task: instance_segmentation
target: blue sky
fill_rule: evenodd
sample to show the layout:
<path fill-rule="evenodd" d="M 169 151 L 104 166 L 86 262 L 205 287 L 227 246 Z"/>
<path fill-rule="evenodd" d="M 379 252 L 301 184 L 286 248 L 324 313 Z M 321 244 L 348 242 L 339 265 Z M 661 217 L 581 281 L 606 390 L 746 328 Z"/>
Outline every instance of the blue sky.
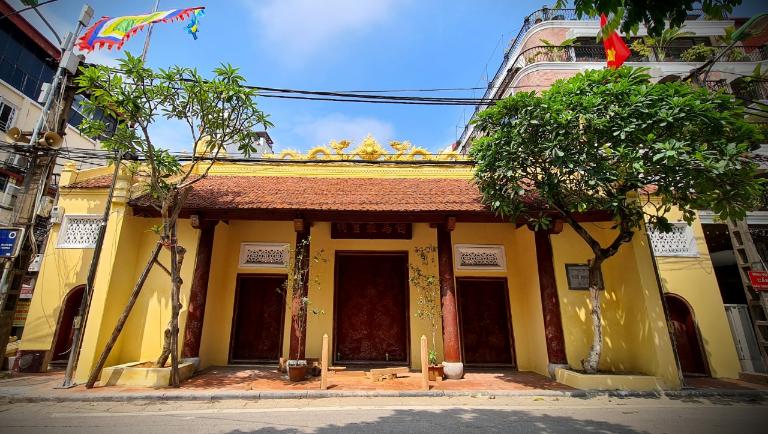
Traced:
<path fill-rule="evenodd" d="M 205 74 L 222 62 L 240 67 L 249 84 L 273 87 L 320 90 L 355 90 L 483 87 L 496 70 L 504 49 L 520 27 L 523 17 L 542 6 L 542 1 L 514 0 L 160 0 L 160 10 L 205 5 L 207 14 L 201 20 L 199 37 L 196 41 L 184 31 L 184 23 L 159 24 L 153 31 L 148 58 L 151 67 L 164 67 L 176 64 L 195 67 Z M 440 150 L 457 139 L 473 108 L 321 102 L 259 98 L 261 107 L 276 125 L 270 132 L 276 148 L 305 150 L 332 140 L 350 139 L 356 142 L 370 132 L 382 143 L 391 140 L 408 140 L 433 151 Z M 39 8 L 61 34 L 72 29 L 83 3 L 77 0 L 61 0 Z M 90 0 L 96 17 L 138 14 L 151 11 L 155 0 Z M 162 122 L 152 130 L 155 140 L 174 150 L 188 150 L 187 137 L 172 123 Z M 110 64 L 121 52 L 102 50 L 88 56 L 89 61 Z M 136 54 L 142 50 L 145 35 L 143 31 L 131 39 L 123 48 Z M 759 1 L 747 1 L 738 11 L 748 15 L 759 10 Z M 480 97 L 482 90 L 439 93 L 444 96 Z M 32 12 L 23 15 L 34 24 L 40 23 Z M 11 4 L 20 9 L 20 0 L 10 0 Z"/>

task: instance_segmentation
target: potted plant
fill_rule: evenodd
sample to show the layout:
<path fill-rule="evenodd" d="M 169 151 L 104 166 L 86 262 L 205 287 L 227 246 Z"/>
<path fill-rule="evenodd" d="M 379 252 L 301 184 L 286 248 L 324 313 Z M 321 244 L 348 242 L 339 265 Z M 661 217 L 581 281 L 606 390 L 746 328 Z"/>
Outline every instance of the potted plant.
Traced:
<path fill-rule="evenodd" d="M 440 304 L 440 282 L 434 271 L 436 267 L 436 246 L 415 247 L 417 259 L 416 264 L 409 263 L 410 272 L 409 279 L 411 286 L 417 290 L 417 309 L 415 313 L 416 317 L 425 321 L 429 324 L 431 333 L 431 347 L 428 353 L 428 363 L 429 381 L 435 381 L 444 377 L 443 365 L 438 364 L 438 357 L 436 345 L 436 335 L 442 315 Z"/>
<path fill-rule="evenodd" d="M 309 369 L 307 360 L 300 358 L 300 349 L 306 334 L 306 322 L 307 314 L 320 315 L 325 313 L 323 309 L 311 308 L 311 302 L 308 295 L 304 293 L 304 287 L 308 285 L 310 262 L 326 262 L 323 249 L 316 253 L 313 257 L 309 257 L 310 236 L 298 242 L 294 252 L 288 251 L 289 258 L 288 263 L 289 274 L 284 285 L 285 293 L 291 295 L 291 301 L 290 305 L 294 327 L 298 332 L 298 345 L 295 357 L 287 361 L 286 366 L 289 380 L 295 382 L 306 380 Z M 313 282 L 314 286 L 319 290 L 319 278 L 316 277 Z"/>

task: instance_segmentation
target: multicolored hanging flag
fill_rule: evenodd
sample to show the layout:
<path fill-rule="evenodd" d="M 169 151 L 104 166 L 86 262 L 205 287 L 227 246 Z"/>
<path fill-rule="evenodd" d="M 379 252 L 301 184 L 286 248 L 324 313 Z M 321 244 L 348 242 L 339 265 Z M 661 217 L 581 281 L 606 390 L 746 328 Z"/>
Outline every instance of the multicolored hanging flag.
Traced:
<path fill-rule="evenodd" d="M 619 34 L 615 30 L 609 35 L 603 38 L 603 43 L 606 54 L 607 66 L 612 69 L 617 69 L 630 57 L 631 53 L 628 47 Z M 605 14 L 601 14 L 601 28 L 607 24 L 607 18 Z"/>
<path fill-rule="evenodd" d="M 192 35 L 195 40 L 197 40 L 197 35 L 199 24 L 199 19 L 205 15 L 205 10 L 202 8 L 195 10 L 191 17 L 189 22 L 186 27 L 187 32 Z"/>
<path fill-rule="evenodd" d="M 193 16 L 194 23 L 199 15 L 198 11 L 202 12 L 205 7 L 196 7 L 192 8 L 178 9 L 166 11 L 160 11 L 143 15 L 117 17 L 113 18 L 103 17 L 87 30 L 85 34 L 78 39 L 77 46 L 80 50 L 87 51 L 103 48 L 111 49 L 115 47 L 119 50 L 127 40 L 148 25 L 161 22 L 181 21 Z M 196 23 L 193 31 L 187 30 L 195 36 L 197 30 Z"/>

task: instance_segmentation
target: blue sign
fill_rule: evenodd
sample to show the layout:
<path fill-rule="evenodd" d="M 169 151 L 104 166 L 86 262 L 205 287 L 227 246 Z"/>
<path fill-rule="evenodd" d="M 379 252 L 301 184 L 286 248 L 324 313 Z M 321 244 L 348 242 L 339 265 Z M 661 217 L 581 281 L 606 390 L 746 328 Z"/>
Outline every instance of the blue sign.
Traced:
<path fill-rule="evenodd" d="M 13 258 L 18 254 L 23 240 L 24 229 L 20 228 L 0 228 L 0 258 Z"/>

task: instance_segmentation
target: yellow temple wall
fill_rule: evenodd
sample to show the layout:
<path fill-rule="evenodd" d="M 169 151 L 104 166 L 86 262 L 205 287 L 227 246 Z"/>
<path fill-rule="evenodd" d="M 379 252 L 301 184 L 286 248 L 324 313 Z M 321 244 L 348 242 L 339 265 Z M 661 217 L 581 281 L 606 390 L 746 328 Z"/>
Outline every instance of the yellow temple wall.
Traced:
<path fill-rule="evenodd" d="M 163 346 L 164 333 L 170 319 L 171 311 L 171 302 L 170 297 L 171 283 L 170 276 L 158 266 L 154 266 L 150 272 L 130 315 L 120 339 L 122 343 L 118 357 L 120 363 L 136 361 L 155 361 L 160 354 Z M 182 284 L 180 291 L 180 299 L 182 307 L 179 318 L 179 350 L 181 350 L 198 241 L 200 231 L 191 227 L 189 219 L 179 219 L 177 231 L 178 241 L 186 250 L 181 270 Z M 124 289 L 126 298 L 139 278 L 158 239 L 158 235 L 148 229 L 160 223 L 160 219 L 134 218 L 136 220 L 135 249 L 133 260 L 134 264 L 132 271 L 125 275 Z M 163 247 L 158 257 L 159 262 L 169 269 L 171 264 L 169 250 Z"/>
<path fill-rule="evenodd" d="M 506 260 L 506 271 L 455 270 L 455 277 L 506 277 L 509 294 L 510 308 L 516 362 L 519 371 L 533 371 L 547 376 L 548 358 L 547 354 L 534 237 L 534 233 L 524 227 L 518 229 L 512 224 L 472 223 L 457 223 L 452 235 L 452 244 L 489 244 L 504 245 Z"/>
<path fill-rule="evenodd" d="M 603 264 L 605 290 L 601 293 L 603 349 L 599 370 L 636 373 L 661 377 L 668 387 L 679 388 L 679 379 L 660 294 L 644 233 L 636 233 L 632 242 L 622 246 L 618 253 Z M 586 244 L 567 224 L 561 233 L 551 236 L 557 285 L 560 302 L 568 364 L 575 369 L 581 369 L 581 361 L 588 353 L 592 340 L 589 294 L 587 290 L 571 290 L 568 286 L 565 264 L 586 264 L 593 254 Z M 606 245 L 613 239 L 615 232 L 610 230 L 611 222 L 584 223 L 590 233 Z"/>
<path fill-rule="evenodd" d="M 295 248 L 296 235 L 292 221 L 258 221 L 230 220 L 229 223 L 221 222 L 215 228 L 207 297 L 200 350 L 200 359 L 201 367 L 228 364 L 237 277 L 238 274 L 288 274 L 286 268 L 239 268 L 240 244 L 246 242 L 289 243 L 291 250 Z M 290 335 L 290 304 L 286 303 L 283 340 L 283 354 L 287 357 Z M 186 318 L 186 310 L 181 314 Z M 307 357 L 314 357 L 308 353 Z"/>
<path fill-rule="evenodd" d="M 76 287 L 85 284 L 88 271 L 88 265 L 93 255 L 93 249 L 57 249 L 57 245 L 61 224 L 53 224 L 46 244 L 44 256 L 26 321 L 24 333 L 20 349 L 25 350 L 35 350 L 50 349 L 57 325 L 63 301 L 68 293 Z M 102 214 L 106 197 L 106 190 L 97 190 L 75 195 L 62 194 L 57 204 L 70 214 Z"/>
<path fill-rule="evenodd" d="M 412 240 L 369 240 L 347 239 L 331 239 L 331 224 L 327 222 L 316 222 L 311 229 L 310 257 L 315 256 L 321 249 L 326 262 L 311 263 L 309 281 L 319 280 L 319 287 L 310 283 L 309 298 L 314 308 L 324 309 L 325 315 L 308 315 L 306 357 L 321 357 L 322 334 L 329 334 L 329 348 L 333 348 L 333 309 L 335 258 L 336 251 L 408 251 L 409 263 L 414 263 L 417 247 L 437 246 L 436 230 L 425 223 L 414 223 L 412 227 Z M 420 338 L 423 334 L 431 341 L 431 329 L 427 321 L 415 317 L 417 307 L 418 291 L 414 288 L 409 288 L 410 359 L 412 368 L 420 368 Z M 439 360 L 443 359 L 442 332 L 442 324 L 438 324 L 438 330 L 436 336 L 436 346 Z M 430 272 L 437 277 L 437 253 L 434 254 L 435 262 Z M 284 347 L 284 355 L 288 355 Z"/>
<path fill-rule="evenodd" d="M 741 370 L 737 352 L 708 250 L 701 223 L 697 220 L 691 226 L 699 253 L 699 257 L 657 257 L 656 260 L 664 292 L 676 294 L 685 299 L 691 307 L 694 319 L 700 334 L 704 352 L 712 377 L 738 378 Z M 670 214 L 670 221 L 680 217 L 679 213 Z"/>

